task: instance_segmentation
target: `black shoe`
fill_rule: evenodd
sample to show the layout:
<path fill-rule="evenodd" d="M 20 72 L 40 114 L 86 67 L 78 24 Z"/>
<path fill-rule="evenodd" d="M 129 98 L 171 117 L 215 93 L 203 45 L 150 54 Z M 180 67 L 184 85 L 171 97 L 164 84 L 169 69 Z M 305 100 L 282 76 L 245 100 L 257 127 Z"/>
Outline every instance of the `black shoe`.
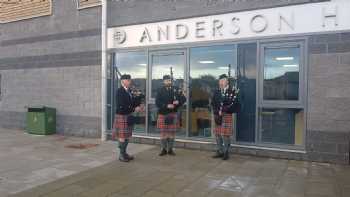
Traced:
<path fill-rule="evenodd" d="M 163 156 L 167 154 L 167 151 L 165 149 L 161 149 L 163 150 L 159 153 L 159 156 Z"/>
<path fill-rule="evenodd" d="M 222 160 L 228 160 L 229 158 L 229 153 L 227 152 L 225 152 L 222 158 Z"/>
<path fill-rule="evenodd" d="M 174 149 L 170 149 L 168 152 L 169 155 L 174 156 L 176 155 L 174 151 L 172 150 Z"/>
<path fill-rule="evenodd" d="M 119 156 L 119 161 L 124 162 L 129 162 L 130 160 L 125 156 Z"/>
<path fill-rule="evenodd" d="M 126 158 L 129 160 L 134 160 L 134 157 L 132 155 L 126 154 Z"/>
<path fill-rule="evenodd" d="M 215 155 L 212 156 L 212 158 L 221 158 L 225 155 L 222 153 L 217 151 Z"/>

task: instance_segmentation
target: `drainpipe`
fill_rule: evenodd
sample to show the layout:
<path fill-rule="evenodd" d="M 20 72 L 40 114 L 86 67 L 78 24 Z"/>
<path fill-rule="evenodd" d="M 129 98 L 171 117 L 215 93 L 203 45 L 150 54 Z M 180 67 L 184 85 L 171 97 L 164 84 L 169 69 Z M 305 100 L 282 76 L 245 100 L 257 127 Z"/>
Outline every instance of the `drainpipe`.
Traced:
<path fill-rule="evenodd" d="M 102 0 L 102 32 L 101 30 L 102 34 L 101 36 L 102 40 L 102 44 L 101 49 L 102 53 L 101 76 L 101 124 L 101 139 L 102 141 L 106 141 L 107 137 L 106 133 L 107 127 L 107 103 L 106 99 L 107 81 L 107 0 Z"/>

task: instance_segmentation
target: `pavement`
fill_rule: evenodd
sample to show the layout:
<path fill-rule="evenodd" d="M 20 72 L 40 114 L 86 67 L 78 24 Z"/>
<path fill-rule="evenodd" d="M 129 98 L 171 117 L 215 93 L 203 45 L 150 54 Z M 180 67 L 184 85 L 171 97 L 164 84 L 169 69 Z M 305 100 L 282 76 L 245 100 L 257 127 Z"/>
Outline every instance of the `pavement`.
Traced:
<path fill-rule="evenodd" d="M 117 151 L 115 142 L 109 141 L 102 143 L 100 139 L 91 139 L 75 137 L 66 137 L 58 135 L 42 136 L 28 134 L 21 130 L 1 129 L 0 130 L 0 197 L 6 196 L 13 194 L 47 183 L 84 171 L 106 164 L 115 160 Z M 153 147 L 146 145 L 140 145 L 130 144 L 129 151 L 134 154 Z"/>
<path fill-rule="evenodd" d="M 130 150 L 136 156 L 135 160 L 127 163 L 117 161 L 113 152 L 114 146 L 113 142 L 107 142 L 89 150 L 71 150 L 66 148 L 53 137 L 34 138 L 38 144 L 47 142 L 45 149 L 41 149 L 41 154 L 46 156 L 57 162 L 61 162 L 71 155 L 75 156 L 75 165 L 82 165 L 86 163 L 93 163 L 97 165 L 91 165 L 84 170 L 71 172 L 71 168 L 65 165 L 58 165 L 62 168 L 54 167 L 46 163 L 42 169 L 59 169 L 62 177 L 55 176 L 56 180 L 38 183 L 39 186 L 24 189 L 20 192 L 14 190 L 13 197 L 35 197 L 39 196 L 50 197 L 65 197 L 69 196 L 82 197 L 135 197 L 139 196 L 154 197 L 168 197 L 172 196 L 187 197 L 205 196 L 214 197 L 228 196 L 233 197 L 350 197 L 350 166 L 289 160 L 237 155 L 231 155 L 230 160 L 226 161 L 211 158 L 212 153 L 192 150 L 176 149 L 177 156 L 158 157 L 159 147 L 132 144 Z M 35 166 L 35 161 L 26 165 L 20 165 L 15 162 L 17 171 L 27 171 Z M 22 152 L 27 149 L 17 144 L 6 143 L 7 145 L 1 145 L 1 153 L 3 147 L 11 146 L 18 152 Z M 38 152 L 32 150 L 26 153 L 18 153 L 18 157 L 12 157 L 20 162 L 19 156 L 34 157 Z M 40 177 L 47 174 L 45 170 L 36 169 L 29 177 Z M 5 183 L 8 189 L 13 183 L 17 187 L 22 187 L 20 182 Z M 64 156 L 59 161 L 55 160 L 57 151 Z M 17 181 L 25 179 L 20 173 L 17 176 Z M 3 160 L 1 155 L 0 170 L 3 171 Z M 65 143 L 69 145 L 71 139 L 67 138 Z M 1 136 L 1 144 L 7 141 Z M 87 154 L 87 158 L 76 155 Z M 23 138 L 33 138 L 24 134 Z M 1 182 L 0 188 L 5 188 Z M 100 162 L 98 166 L 96 162 Z"/>

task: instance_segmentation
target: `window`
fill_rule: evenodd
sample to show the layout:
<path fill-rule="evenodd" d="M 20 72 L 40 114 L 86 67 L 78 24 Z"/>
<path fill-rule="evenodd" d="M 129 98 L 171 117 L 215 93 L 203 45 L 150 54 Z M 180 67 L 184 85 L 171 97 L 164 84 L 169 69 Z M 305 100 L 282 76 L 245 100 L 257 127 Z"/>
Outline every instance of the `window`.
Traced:
<path fill-rule="evenodd" d="M 88 8 L 101 5 L 101 0 L 79 0 L 77 1 L 78 5 L 78 9 L 81 9 Z"/>
<path fill-rule="evenodd" d="M 185 76 L 185 53 L 183 52 L 171 52 L 170 53 L 160 54 L 156 53 L 152 54 L 151 57 L 151 65 L 152 81 L 151 85 L 152 89 L 151 94 L 151 99 L 155 99 L 157 92 L 158 89 L 163 86 L 163 75 L 170 75 L 172 70 L 173 74 L 173 78 L 177 80 L 174 81 L 176 86 L 182 86 Z"/>
<path fill-rule="evenodd" d="M 299 81 L 300 47 L 287 47 L 285 48 L 266 48 L 265 51 L 264 67 L 263 96 L 263 100 L 299 100 Z"/>
<path fill-rule="evenodd" d="M 262 44 L 260 49 L 261 57 L 260 89 L 258 117 L 259 117 L 259 138 L 260 142 L 265 143 L 302 146 L 304 143 L 304 131 L 305 127 L 304 120 L 304 73 L 304 42 L 282 42 L 280 43 L 272 43 Z"/>
<path fill-rule="evenodd" d="M 0 23 L 5 23 L 22 20 L 37 17 L 51 15 L 52 13 L 52 0 L 9 0 L 5 1 L 1 1 L 0 4 Z"/>
<path fill-rule="evenodd" d="M 190 100 L 190 120 L 189 137 L 211 137 L 212 129 L 214 125 L 212 115 L 211 105 L 210 105 L 213 92 L 218 88 L 218 76 L 222 74 L 228 74 L 229 69 L 232 76 L 236 76 L 236 45 L 223 45 L 219 46 L 202 47 L 190 48 Z"/>
<path fill-rule="evenodd" d="M 304 118 L 304 113 L 302 109 L 294 109 L 272 108 L 263 108 L 260 110 L 261 124 L 261 138 L 263 142 L 267 142 L 283 144 L 292 145 L 302 145 L 303 136 Z"/>

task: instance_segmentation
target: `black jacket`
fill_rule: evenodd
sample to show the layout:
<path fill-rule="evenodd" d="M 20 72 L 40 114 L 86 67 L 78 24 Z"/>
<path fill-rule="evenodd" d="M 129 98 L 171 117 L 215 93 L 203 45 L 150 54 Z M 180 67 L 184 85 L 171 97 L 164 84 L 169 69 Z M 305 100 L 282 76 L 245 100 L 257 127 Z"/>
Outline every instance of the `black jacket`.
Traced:
<path fill-rule="evenodd" d="M 132 113 L 136 107 L 140 105 L 142 101 L 143 97 L 144 96 L 133 96 L 130 91 L 131 90 L 126 91 L 124 87 L 121 87 L 117 89 L 116 98 L 116 113 L 126 115 Z"/>
<path fill-rule="evenodd" d="M 182 106 L 186 101 L 186 97 L 181 93 L 179 92 L 177 87 L 171 88 L 167 88 L 163 86 L 163 87 L 158 90 L 156 98 L 156 105 L 158 108 L 158 112 L 159 114 L 163 114 L 165 115 L 173 112 L 177 112 L 178 108 Z M 172 104 L 174 100 L 174 94 L 175 96 L 175 100 L 179 100 L 179 104 L 174 107 L 176 108 L 172 109 L 168 109 L 167 106 L 168 104 Z"/>
<path fill-rule="evenodd" d="M 222 104 L 222 112 L 230 114 L 235 113 L 239 111 L 239 104 L 237 99 L 233 99 L 233 97 L 235 93 L 232 89 L 228 88 L 224 93 L 224 95 L 222 94 L 220 89 L 217 89 L 214 93 L 211 104 L 214 112 L 214 114 L 218 114 Z"/>

